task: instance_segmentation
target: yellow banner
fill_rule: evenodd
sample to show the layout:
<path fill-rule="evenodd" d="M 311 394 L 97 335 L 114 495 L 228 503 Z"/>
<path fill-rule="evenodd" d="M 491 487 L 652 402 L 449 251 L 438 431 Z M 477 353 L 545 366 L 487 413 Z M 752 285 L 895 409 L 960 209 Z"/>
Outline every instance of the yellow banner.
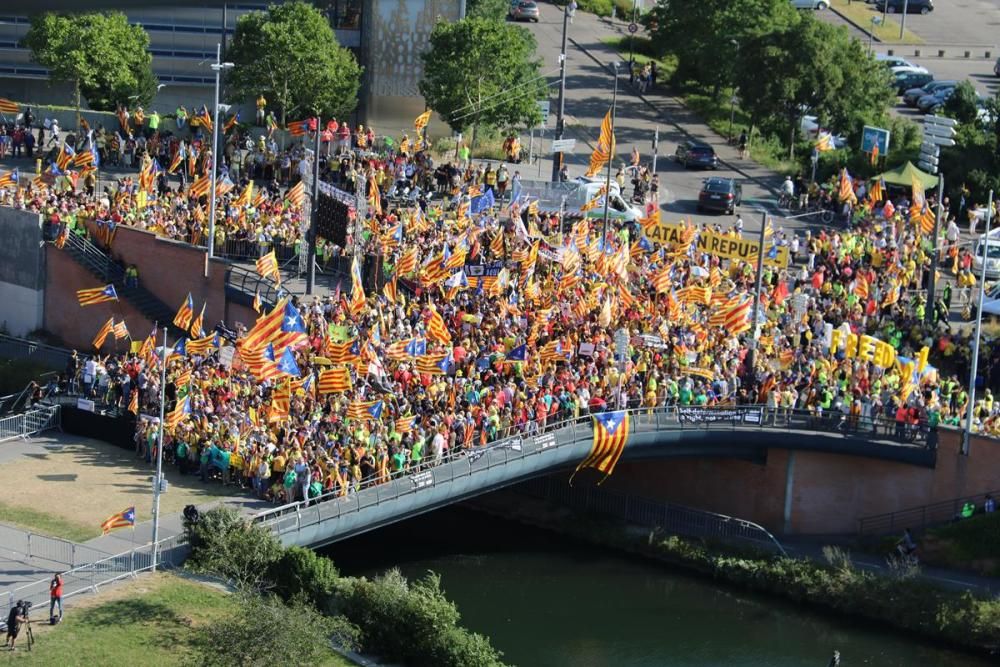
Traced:
<path fill-rule="evenodd" d="M 758 241 L 721 234 L 708 230 L 700 230 L 698 236 L 697 247 L 700 252 L 711 254 L 725 259 L 749 261 L 754 261 L 761 245 Z M 661 223 L 645 229 L 645 234 L 649 240 L 662 244 L 679 243 L 684 225 L 677 223 Z M 789 254 L 787 246 L 775 246 L 773 258 L 769 252 L 765 253 L 764 260 L 766 264 L 782 268 L 787 267 L 789 263 Z"/>

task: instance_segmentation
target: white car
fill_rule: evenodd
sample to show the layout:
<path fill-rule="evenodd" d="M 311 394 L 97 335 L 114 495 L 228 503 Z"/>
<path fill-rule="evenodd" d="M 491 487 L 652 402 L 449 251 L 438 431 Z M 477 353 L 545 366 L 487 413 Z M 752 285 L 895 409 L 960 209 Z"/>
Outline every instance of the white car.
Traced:
<path fill-rule="evenodd" d="M 875 54 L 875 60 L 885 65 L 890 68 L 901 67 L 910 67 L 923 69 L 913 63 L 912 62 L 898 56 L 892 55 L 892 56 L 885 54 Z"/>
<path fill-rule="evenodd" d="M 987 241 L 985 235 L 981 235 L 976 243 L 973 259 L 973 273 L 978 279 L 981 275 L 984 253 L 986 257 L 986 278 L 991 279 L 1000 278 L 1000 230 L 994 230 Z M 986 209 L 972 212 L 978 217 L 985 218 Z"/>
<path fill-rule="evenodd" d="M 830 4 L 828 0 L 790 0 L 793 7 L 799 9 L 824 10 L 828 8 Z"/>
<path fill-rule="evenodd" d="M 982 312 L 984 320 L 996 319 L 1000 318 L 1000 283 L 995 283 L 991 285 L 987 285 L 984 295 Z M 978 297 L 979 293 L 978 289 L 974 289 L 973 292 L 976 303 L 978 303 Z"/>
<path fill-rule="evenodd" d="M 929 70 L 921 66 L 911 65 L 897 65 L 890 67 L 890 71 L 895 75 L 916 73 L 925 74 L 929 73 Z"/>

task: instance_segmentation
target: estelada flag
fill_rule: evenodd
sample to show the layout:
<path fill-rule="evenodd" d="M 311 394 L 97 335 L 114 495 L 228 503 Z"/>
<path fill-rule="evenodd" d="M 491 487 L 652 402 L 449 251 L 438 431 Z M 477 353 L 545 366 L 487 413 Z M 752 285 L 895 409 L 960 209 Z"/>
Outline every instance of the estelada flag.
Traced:
<path fill-rule="evenodd" d="M 11 114 L 17 114 L 19 110 L 19 105 L 15 102 L 4 98 L 0 98 L 0 113 Z"/>
<path fill-rule="evenodd" d="M 135 507 L 133 506 L 111 516 L 103 522 L 101 526 L 103 535 L 114 529 L 124 527 L 135 527 Z"/>
<path fill-rule="evenodd" d="M 627 443 L 628 439 L 630 426 L 628 413 L 624 411 L 612 411 L 593 415 L 594 438 L 591 452 L 576 468 L 574 475 L 585 467 L 591 467 L 605 474 L 605 479 L 611 475 Z"/>
<path fill-rule="evenodd" d="M 336 367 L 325 370 L 320 373 L 317 386 L 320 394 L 339 393 L 345 392 L 352 388 L 352 384 L 349 371 L 347 367 Z"/>
<path fill-rule="evenodd" d="M 77 296 L 80 306 L 88 306 L 110 301 L 117 301 L 118 299 L 116 291 L 112 283 L 102 287 L 77 290 Z"/>

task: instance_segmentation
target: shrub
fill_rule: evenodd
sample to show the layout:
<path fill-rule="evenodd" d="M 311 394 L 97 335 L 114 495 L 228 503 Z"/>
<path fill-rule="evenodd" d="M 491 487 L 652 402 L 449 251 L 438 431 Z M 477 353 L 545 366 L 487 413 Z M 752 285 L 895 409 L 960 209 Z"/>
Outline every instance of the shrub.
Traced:
<path fill-rule="evenodd" d="M 362 645 L 390 661 L 401 661 L 417 667 L 493 667 L 502 665 L 500 654 L 480 635 L 466 631 L 457 625 L 460 617 L 455 605 L 444 597 L 438 577 L 432 573 L 411 583 L 397 570 L 392 570 L 374 579 L 341 579 L 337 587 L 338 611 L 362 629 Z"/>
<path fill-rule="evenodd" d="M 338 576 L 338 572 L 331 559 L 316 555 L 311 549 L 295 546 L 285 549 L 278 560 L 274 561 L 269 568 L 268 577 L 273 584 L 275 592 L 286 600 L 299 597 L 322 608 L 326 607 L 329 597 L 335 589 Z"/>
<path fill-rule="evenodd" d="M 611 15 L 612 7 L 612 0 L 578 0 L 578 6 L 580 10 L 598 15 L 599 16 L 606 17 Z"/>
<path fill-rule="evenodd" d="M 220 506 L 202 513 L 196 523 L 185 518 L 184 526 L 188 542 L 192 550 L 186 565 L 194 570 L 214 574 L 232 581 L 237 587 L 256 589 L 263 585 L 270 566 L 281 556 L 282 548 L 276 537 L 266 528 L 248 523 L 236 510 Z"/>

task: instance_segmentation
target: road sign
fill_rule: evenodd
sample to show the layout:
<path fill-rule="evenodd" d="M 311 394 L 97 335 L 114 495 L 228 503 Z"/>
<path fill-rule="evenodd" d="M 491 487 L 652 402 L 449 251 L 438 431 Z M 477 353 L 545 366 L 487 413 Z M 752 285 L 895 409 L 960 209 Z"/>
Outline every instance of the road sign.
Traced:
<path fill-rule="evenodd" d="M 941 137 L 946 138 L 951 138 L 956 135 L 956 131 L 952 128 L 944 126 L 932 125 L 925 125 L 924 130 L 925 136 Z"/>
<path fill-rule="evenodd" d="M 925 125 L 935 125 L 953 128 L 958 124 L 957 120 L 950 118 L 933 115 L 925 115 L 924 120 Z"/>
<path fill-rule="evenodd" d="M 638 30 L 638 26 L 637 24 L 633 22 L 628 25 L 628 32 L 632 34 L 636 33 Z"/>
<path fill-rule="evenodd" d="M 552 152 L 572 152 L 575 147 L 576 139 L 562 139 L 560 140 L 553 140 L 551 148 Z"/>
<path fill-rule="evenodd" d="M 922 160 L 918 162 L 918 166 L 923 170 L 931 174 L 937 174 L 937 167 L 936 163 L 932 164 Z"/>
<path fill-rule="evenodd" d="M 890 140 L 890 134 L 889 130 L 865 125 L 863 129 L 862 142 L 861 150 L 865 153 L 871 153 L 875 145 L 877 145 L 880 156 L 888 156 Z"/>
<path fill-rule="evenodd" d="M 921 159 L 925 156 L 937 157 L 939 154 L 939 147 L 935 145 L 922 144 L 920 148 Z"/>
<path fill-rule="evenodd" d="M 550 101 L 546 100 L 537 102 L 542 117 L 541 120 L 541 127 L 547 127 L 548 120 L 550 112 Z"/>
<path fill-rule="evenodd" d="M 950 138 L 946 138 L 933 136 L 925 137 L 925 143 L 932 144 L 938 146 L 955 146 L 955 140 Z"/>
<path fill-rule="evenodd" d="M 623 328 L 617 330 L 614 337 L 616 350 L 616 357 L 620 360 L 624 360 L 627 356 L 630 340 L 629 331 Z"/>

